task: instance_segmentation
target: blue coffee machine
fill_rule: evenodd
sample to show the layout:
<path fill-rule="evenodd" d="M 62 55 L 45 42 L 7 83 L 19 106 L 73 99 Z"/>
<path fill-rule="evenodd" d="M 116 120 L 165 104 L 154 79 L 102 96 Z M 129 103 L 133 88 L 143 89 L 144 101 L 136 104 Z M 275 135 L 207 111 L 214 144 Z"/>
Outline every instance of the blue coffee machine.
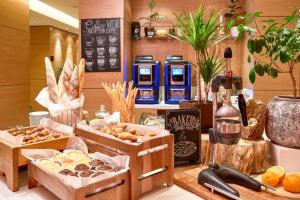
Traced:
<path fill-rule="evenodd" d="M 135 103 L 138 104 L 158 104 L 160 100 L 159 96 L 160 78 L 160 62 L 158 61 L 153 60 L 153 56 L 149 55 L 142 55 L 140 56 L 136 56 L 135 61 L 133 65 L 132 76 L 134 83 L 134 87 L 136 87 L 139 89 L 136 98 Z"/>
<path fill-rule="evenodd" d="M 165 103 L 168 104 L 178 104 L 180 100 L 181 101 L 186 100 L 191 100 L 191 62 L 184 60 L 183 61 L 183 56 L 179 55 L 170 55 L 166 57 L 166 60 L 164 64 L 164 69 L 165 77 L 164 75 L 165 85 Z"/>

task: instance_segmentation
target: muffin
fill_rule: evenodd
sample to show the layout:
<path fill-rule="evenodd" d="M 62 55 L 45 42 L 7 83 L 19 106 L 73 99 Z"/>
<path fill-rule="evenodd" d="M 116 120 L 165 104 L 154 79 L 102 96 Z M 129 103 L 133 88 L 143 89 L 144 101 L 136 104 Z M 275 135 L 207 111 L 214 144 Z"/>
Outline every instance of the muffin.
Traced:
<path fill-rule="evenodd" d="M 63 175 L 77 176 L 77 174 L 71 170 L 69 169 L 63 169 L 58 172 L 59 173 Z"/>
<path fill-rule="evenodd" d="M 84 164 L 77 164 L 74 169 L 74 170 L 82 172 L 80 171 L 89 171 L 90 169 L 90 167 L 88 165 Z"/>
<path fill-rule="evenodd" d="M 109 172 L 113 170 L 113 166 L 109 165 L 110 164 L 107 164 L 103 165 L 96 167 L 96 170 L 102 172 Z"/>
<path fill-rule="evenodd" d="M 105 164 L 105 162 L 99 159 L 95 159 L 93 160 L 89 163 L 91 167 L 97 167 Z"/>
<path fill-rule="evenodd" d="M 95 171 L 93 170 L 89 170 L 87 171 L 83 171 L 78 174 L 79 177 L 84 177 L 85 178 L 89 177 L 95 173 Z"/>
<path fill-rule="evenodd" d="M 96 171 L 95 173 L 91 175 L 91 178 L 94 178 L 100 175 L 104 174 L 104 172 L 100 172 Z"/>

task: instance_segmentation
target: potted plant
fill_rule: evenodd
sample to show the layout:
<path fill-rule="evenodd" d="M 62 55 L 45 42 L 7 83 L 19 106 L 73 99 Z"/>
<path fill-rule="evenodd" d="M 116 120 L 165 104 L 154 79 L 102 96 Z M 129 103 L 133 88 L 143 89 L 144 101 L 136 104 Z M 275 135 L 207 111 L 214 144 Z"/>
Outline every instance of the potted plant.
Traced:
<path fill-rule="evenodd" d="M 252 23 L 251 16 L 252 18 L 252 15 L 248 13 L 244 12 L 242 12 L 242 7 L 240 3 L 240 0 L 230 0 L 230 4 L 228 7 L 228 12 L 224 14 L 224 17 L 228 20 L 226 24 L 226 28 L 229 29 L 230 29 L 230 31 L 232 38 L 237 39 L 242 39 L 242 33 L 244 29 L 245 31 L 246 26 Z"/>
<path fill-rule="evenodd" d="M 171 36 L 178 40 L 191 46 L 192 46 L 195 52 L 195 60 L 196 62 L 192 64 L 196 69 L 196 76 L 197 96 L 198 100 L 194 101 L 186 101 L 180 102 L 180 108 L 197 108 L 201 109 L 202 116 L 206 116 L 201 118 L 202 131 L 207 131 L 212 125 L 212 103 L 208 101 L 208 93 L 206 93 L 203 101 L 201 89 L 201 77 L 205 79 L 207 84 L 214 77 L 212 76 L 203 77 L 204 70 L 209 71 L 207 67 L 215 66 L 209 63 L 209 49 L 217 44 L 229 36 L 223 35 L 219 35 L 219 31 L 221 31 L 222 25 L 219 20 L 219 15 L 215 10 L 211 9 L 205 9 L 203 5 L 199 5 L 201 6 L 195 11 L 183 12 L 182 15 L 176 15 L 178 23 L 176 27 L 176 34 L 172 35 Z"/>
<path fill-rule="evenodd" d="M 219 56 L 219 52 L 216 53 L 216 49 L 214 49 L 213 53 L 204 59 L 204 60 L 201 66 L 201 73 L 204 84 L 205 97 L 205 102 L 208 103 L 208 97 L 210 89 L 212 79 L 225 68 L 223 67 L 224 61 L 224 59 L 220 59 Z"/>
<path fill-rule="evenodd" d="M 275 79 L 278 75 L 284 73 L 289 74 L 292 85 L 293 96 L 275 96 L 268 104 L 268 113 L 266 125 L 266 133 L 269 139 L 273 142 L 280 145 L 292 148 L 300 148 L 300 99 L 298 95 L 295 74 L 296 67 L 299 67 L 300 57 L 300 28 L 289 28 L 291 23 L 296 19 L 296 10 L 292 15 L 285 18 L 285 22 L 281 24 L 273 20 L 266 20 L 265 23 L 268 23 L 263 30 L 259 30 L 256 26 L 257 32 L 256 34 L 250 34 L 247 44 L 249 52 L 253 57 L 255 62 L 254 67 L 250 70 L 249 77 L 250 81 L 254 84 L 257 75 L 261 76 L 268 75 Z M 251 62 L 251 57 L 249 54 L 248 58 L 248 62 Z"/>
<path fill-rule="evenodd" d="M 152 26 L 153 22 L 160 20 L 162 17 L 160 16 L 158 12 L 154 12 L 154 10 L 156 6 L 158 1 L 156 0 L 149 0 L 148 3 L 148 7 L 150 11 L 150 15 L 147 17 L 142 17 L 137 20 L 137 21 L 144 20 L 147 22 L 145 23 L 149 26 L 145 26 L 144 30 L 146 38 L 147 37 L 153 37 L 155 34 L 155 28 Z"/>

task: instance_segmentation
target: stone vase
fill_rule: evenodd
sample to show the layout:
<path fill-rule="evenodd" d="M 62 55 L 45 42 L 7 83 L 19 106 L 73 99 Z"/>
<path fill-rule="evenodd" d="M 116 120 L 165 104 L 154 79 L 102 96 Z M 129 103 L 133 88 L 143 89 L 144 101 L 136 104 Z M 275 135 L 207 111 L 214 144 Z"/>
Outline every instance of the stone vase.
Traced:
<path fill-rule="evenodd" d="M 268 111 L 266 123 L 266 134 L 269 139 L 274 143 L 284 147 L 293 148 L 300 148 L 300 98 L 292 99 L 294 98 L 283 96 L 275 96 L 268 104 Z"/>

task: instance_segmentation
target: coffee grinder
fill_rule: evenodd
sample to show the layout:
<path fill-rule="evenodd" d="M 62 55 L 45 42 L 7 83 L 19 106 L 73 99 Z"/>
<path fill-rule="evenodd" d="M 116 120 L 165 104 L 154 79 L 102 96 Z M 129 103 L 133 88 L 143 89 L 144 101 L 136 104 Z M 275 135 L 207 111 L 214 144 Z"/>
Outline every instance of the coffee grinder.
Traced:
<path fill-rule="evenodd" d="M 209 130 L 209 140 L 212 145 L 211 163 L 208 168 L 201 171 L 198 176 L 198 183 L 210 188 L 212 192 L 216 191 L 232 199 L 241 200 L 239 192 L 235 189 L 226 183 L 227 182 L 235 183 L 256 191 L 260 191 L 263 185 L 266 188 L 272 188 L 263 184 L 237 170 L 216 164 L 215 161 L 216 152 L 215 145 L 218 143 L 229 145 L 237 144 L 241 136 L 241 123 L 246 127 L 248 124 L 246 112 L 246 103 L 241 92 L 243 88 L 241 76 L 232 76 L 231 63 L 232 53 L 231 48 L 225 48 L 224 57 L 226 60 L 226 70 L 224 74 L 217 75 L 212 81 L 211 86 L 211 90 L 213 94 L 213 128 Z M 224 86 L 226 93 L 225 101 L 222 107 L 217 110 L 217 95 L 220 86 Z M 231 93 L 232 87 L 233 85 L 238 92 L 238 99 L 239 111 L 231 105 Z"/>
<path fill-rule="evenodd" d="M 164 67 L 164 72 L 165 74 L 164 78 L 165 82 L 165 103 L 168 104 L 178 104 L 180 100 L 181 101 L 186 100 L 191 100 L 191 62 L 184 60 L 183 61 L 183 56 L 179 55 L 168 55 L 165 62 Z"/>
<path fill-rule="evenodd" d="M 136 98 L 135 103 L 138 104 L 158 104 L 160 99 L 159 97 L 160 77 L 160 62 L 158 61 L 153 60 L 153 56 L 149 55 L 142 55 L 140 56 L 136 56 L 135 61 L 133 65 L 132 76 L 134 83 L 134 87 L 136 87 L 139 89 Z"/>

